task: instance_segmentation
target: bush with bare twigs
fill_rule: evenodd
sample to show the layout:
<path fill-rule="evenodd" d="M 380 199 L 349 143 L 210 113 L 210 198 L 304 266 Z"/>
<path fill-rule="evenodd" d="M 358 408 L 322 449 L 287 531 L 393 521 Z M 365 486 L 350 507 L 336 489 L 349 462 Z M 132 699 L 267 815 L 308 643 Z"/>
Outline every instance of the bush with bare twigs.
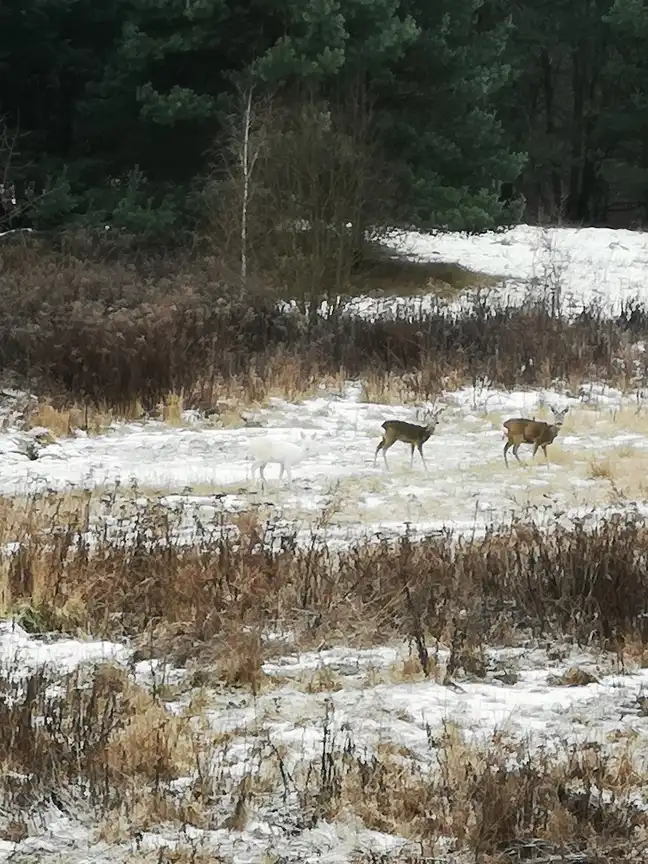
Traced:
<path fill-rule="evenodd" d="M 67 254 L 18 249 L 6 256 L 0 279 L 0 369 L 22 375 L 32 389 L 61 401 L 123 410 L 138 402 L 146 411 L 173 394 L 183 394 L 185 407 L 212 407 L 224 395 L 248 402 L 262 401 L 271 393 L 291 397 L 311 391 L 314 382 L 330 376 L 370 377 L 377 392 L 396 376 L 408 375 L 407 398 L 428 399 L 445 386 L 484 380 L 506 387 L 547 385 L 554 381 L 602 380 L 626 388 L 646 379 L 645 356 L 631 349 L 630 340 L 642 337 L 646 313 L 630 305 L 616 320 L 607 320 L 597 309 L 585 310 L 573 321 L 552 315 L 544 304 L 494 310 L 479 302 L 459 314 L 440 307 L 370 321 L 339 309 L 335 314 L 306 317 L 295 309 L 277 306 L 275 297 L 253 284 L 242 297 L 236 280 L 209 260 L 171 264 L 149 261 L 142 264 L 81 261 Z"/>
<path fill-rule="evenodd" d="M 142 650 L 173 654 L 180 663 L 203 651 L 212 654 L 222 680 L 258 687 L 263 683 L 259 669 L 270 647 L 262 636 L 270 625 L 292 631 L 303 645 L 312 645 L 336 632 L 359 644 L 402 637 L 415 641 L 422 668 L 427 671 L 434 651 L 442 644 L 451 650 L 448 673 L 480 674 L 479 653 L 490 642 L 515 641 L 518 636 L 541 638 L 564 636 L 621 649 L 625 641 L 648 644 L 648 530 L 634 518 L 610 517 L 588 528 L 577 521 L 569 528 L 556 528 L 550 533 L 518 523 L 474 539 L 437 536 L 415 542 L 406 536 L 397 542 L 359 542 L 352 548 L 333 552 L 316 532 L 307 546 L 296 543 L 296 533 L 243 515 L 208 528 L 197 521 L 192 545 L 176 543 L 188 515 L 154 502 L 143 508 L 140 500 L 120 503 L 121 513 L 106 532 L 96 520 L 97 493 L 88 493 L 66 508 L 63 496 L 24 504 L 7 499 L 3 502 L 0 558 L 4 602 L 37 629 L 80 630 L 102 636 L 138 638 Z M 223 645 L 237 647 L 248 660 L 235 668 Z M 48 529 L 53 512 L 59 524 L 55 535 Z M 6 546 L 9 539 L 19 542 L 18 550 Z"/>

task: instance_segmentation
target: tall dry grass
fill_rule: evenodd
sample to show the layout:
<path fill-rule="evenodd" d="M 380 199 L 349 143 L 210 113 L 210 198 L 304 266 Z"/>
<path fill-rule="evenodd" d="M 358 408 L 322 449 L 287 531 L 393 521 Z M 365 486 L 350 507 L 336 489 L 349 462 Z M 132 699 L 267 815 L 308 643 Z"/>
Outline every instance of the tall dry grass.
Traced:
<path fill-rule="evenodd" d="M 247 513 L 207 529 L 195 523 L 192 543 L 176 543 L 189 514 L 140 499 L 88 493 L 0 500 L 0 594 L 3 611 L 36 633 L 51 630 L 127 639 L 136 649 L 133 661 L 154 657 L 187 667 L 189 687 L 243 688 L 254 695 L 271 685 L 262 664 L 282 647 L 269 631 L 291 631 L 291 649 L 339 643 L 361 645 L 406 639 L 415 647 L 408 678 L 434 675 L 443 680 L 485 675 L 485 647 L 538 639 L 569 640 L 616 649 L 619 656 L 648 644 L 648 530 L 642 521 L 619 517 L 602 520 L 588 528 L 581 522 L 547 532 L 519 524 L 470 540 L 444 535 L 417 541 L 363 542 L 336 552 L 320 537 L 300 546 L 295 531 L 281 531 Z M 132 673 L 108 664 L 57 677 L 43 669 L 20 678 L 15 669 L 0 671 L 0 837 L 27 837 L 32 816 L 44 807 L 102 820 L 100 835 L 107 843 L 123 841 L 158 826 L 243 829 L 256 807 L 268 807 L 268 800 L 291 800 L 290 824 L 303 829 L 325 819 L 360 818 L 367 827 L 408 837 L 433 855 L 444 842 L 475 860 L 500 862 L 541 848 L 547 855 L 570 852 L 637 862 L 646 851 L 646 812 L 635 803 L 643 782 L 630 751 L 558 745 L 556 753 L 534 752 L 499 735 L 482 745 L 469 744 L 451 727 L 429 737 L 433 773 L 405 751 L 357 749 L 349 731 L 340 739 L 328 707 L 319 758 L 289 770 L 270 736 L 259 740 L 259 757 L 240 778 L 229 772 L 232 733 L 210 734 L 199 694 L 182 710 L 164 703 L 164 687 L 138 685 Z M 312 679 L 306 690 L 334 689 L 335 679 Z"/>
<path fill-rule="evenodd" d="M 210 839 L 214 829 L 244 830 L 251 818 L 272 816 L 278 844 L 322 821 L 358 819 L 368 828 L 406 838 L 423 854 L 436 857 L 442 851 L 479 861 L 643 861 L 648 847 L 648 816 L 640 801 L 643 780 L 632 742 L 619 742 L 612 748 L 556 742 L 556 748 L 535 750 L 498 732 L 482 744 L 469 743 L 451 723 L 430 736 L 425 759 L 384 744 L 369 752 L 355 743 L 352 730 L 338 731 L 331 708 L 325 708 L 319 755 L 291 754 L 292 768 L 288 769 L 285 747 L 274 743 L 271 732 L 260 736 L 244 772 L 232 772 L 232 740 L 243 733 L 250 743 L 250 729 L 214 735 L 195 703 L 183 711 L 170 710 L 156 694 L 135 683 L 132 675 L 120 667 L 104 664 L 59 677 L 41 670 L 21 679 L 13 675 L 0 674 L 0 838 L 16 843 L 15 858 L 30 852 L 19 844 L 49 818 L 98 827 L 92 834 L 119 853 L 127 840 L 135 847 L 128 860 L 149 860 L 136 854 L 143 832 L 163 829 L 164 837 L 178 838 L 178 857 L 163 858 L 161 846 L 155 861 L 217 861 Z"/>
<path fill-rule="evenodd" d="M 645 381 L 647 357 L 631 348 L 631 343 L 646 336 L 648 315 L 639 305 L 628 305 L 615 320 L 607 320 L 597 308 L 584 309 L 575 320 L 565 320 L 541 303 L 518 308 L 493 309 L 478 299 L 463 312 L 451 312 L 442 305 L 373 321 L 345 312 L 343 303 L 332 315 L 302 315 L 291 307 L 278 305 L 276 290 L 257 282 L 244 293 L 219 263 L 207 258 L 194 261 L 97 262 L 40 250 L 18 249 L 6 254 L 0 277 L 0 369 L 19 375 L 39 392 L 82 407 L 131 412 L 136 403 L 146 412 L 182 394 L 184 407 L 213 407 L 225 396 L 255 403 L 277 393 L 293 398 L 310 391 L 321 379 L 345 376 L 370 378 L 377 393 L 395 379 L 408 375 L 407 397 L 426 400 L 448 385 L 485 380 L 504 387 L 546 385 L 556 380 L 571 382 L 594 379 L 625 387 Z"/>
<path fill-rule="evenodd" d="M 447 723 L 442 733 L 430 743 L 437 756 L 438 771 L 422 771 L 419 762 L 406 754 L 383 753 L 371 756 L 358 752 L 348 740 L 344 746 L 331 733 L 325 737 L 321 755 L 307 773 L 303 798 L 322 818 L 333 819 L 353 812 L 370 828 L 410 839 L 425 860 L 495 862 L 525 861 L 548 862 L 586 861 L 591 862 L 615 861 L 640 862 L 648 850 L 648 817 L 644 807 L 632 800 L 640 789 L 640 774 L 630 746 L 613 755 L 592 744 L 580 747 L 558 742 L 554 752 L 536 751 L 497 732 L 485 744 L 469 744 L 453 725 Z"/>
<path fill-rule="evenodd" d="M 610 517 L 588 527 L 577 519 L 569 528 L 556 526 L 550 533 L 520 523 L 475 539 L 436 536 L 415 542 L 405 536 L 397 542 L 361 542 L 335 553 L 319 535 L 306 545 L 297 543 L 297 529 L 280 530 L 251 513 L 223 519 L 208 527 L 195 520 L 193 542 L 176 542 L 194 518 L 180 506 L 173 510 L 153 501 L 149 504 L 88 492 L 76 497 L 57 495 L 19 500 L 3 499 L 0 508 L 0 594 L 5 614 L 13 612 L 35 630 L 55 629 L 137 640 L 145 651 L 171 654 L 181 663 L 202 652 L 211 654 L 224 679 L 253 679 L 256 672 L 232 669 L 226 646 L 243 647 L 242 664 L 252 655 L 258 670 L 268 646 L 263 635 L 272 627 L 293 632 L 299 644 L 313 646 L 337 633 L 348 643 L 365 644 L 396 638 L 413 639 L 424 671 L 439 644 L 452 648 L 451 672 L 473 669 L 475 656 L 484 645 L 523 638 L 569 637 L 622 650 L 625 641 L 648 643 L 648 529 L 634 518 Z"/>
<path fill-rule="evenodd" d="M 73 820 L 112 814 L 112 825 L 102 833 L 116 840 L 125 828 L 126 837 L 164 822 L 205 827 L 205 812 L 198 797 L 191 794 L 179 795 L 173 790 L 173 781 L 192 774 L 201 759 L 209 759 L 215 739 L 190 711 L 172 712 L 158 696 L 138 684 L 124 668 L 102 663 L 60 677 L 42 668 L 22 678 L 13 671 L 0 673 L 3 697 L 0 701 L 0 832 L 4 833 L 22 823 L 26 837 L 29 823 L 39 822 L 36 815 L 52 809 Z"/>

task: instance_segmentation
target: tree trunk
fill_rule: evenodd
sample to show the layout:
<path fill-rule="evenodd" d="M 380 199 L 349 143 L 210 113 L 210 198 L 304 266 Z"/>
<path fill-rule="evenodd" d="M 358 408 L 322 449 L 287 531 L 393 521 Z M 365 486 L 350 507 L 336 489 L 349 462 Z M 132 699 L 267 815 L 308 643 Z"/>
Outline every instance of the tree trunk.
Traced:
<path fill-rule="evenodd" d="M 572 69 L 572 125 L 571 138 L 569 184 L 566 208 L 567 218 L 571 221 L 580 221 L 583 202 L 581 198 L 581 185 L 584 149 L 583 133 L 584 107 L 585 102 L 583 64 L 582 50 L 581 46 L 574 46 L 571 53 Z"/>
<path fill-rule="evenodd" d="M 548 50 L 546 48 L 541 50 L 541 62 L 543 77 L 543 85 L 545 105 L 546 122 L 545 126 L 548 138 L 552 141 L 555 137 L 555 95 L 552 65 Z M 550 217 L 553 219 L 561 215 L 562 205 L 562 182 L 558 166 L 553 162 L 550 169 L 551 197 Z"/>

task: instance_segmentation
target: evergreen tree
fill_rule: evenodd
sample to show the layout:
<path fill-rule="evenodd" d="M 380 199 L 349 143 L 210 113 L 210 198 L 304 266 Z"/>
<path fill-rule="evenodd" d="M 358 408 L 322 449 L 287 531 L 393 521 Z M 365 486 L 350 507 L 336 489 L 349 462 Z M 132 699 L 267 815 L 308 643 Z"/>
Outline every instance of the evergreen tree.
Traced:
<path fill-rule="evenodd" d="M 524 161 L 524 155 L 512 152 L 494 107 L 494 97 L 511 76 L 511 69 L 503 60 L 509 32 L 509 20 L 500 10 L 479 0 L 443 0 L 433 3 L 410 0 L 404 4 L 420 29 L 420 35 L 394 70 L 392 78 L 379 89 L 378 127 L 400 185 L 400 206 L 396 215 L 399 223 L 427 229 L 482 231 L 510 218 L 515 212 L 507 209 L 501 194 L 503 184 L 511 184 L 517 177 Z"/>
<path fill-rule="evenodd" d="M 279 94 L 283 104 L 308 105 L 371 129 L 376 150 L 381 148 L 398 189 L 398 201 L 384 217 L 397 225 L 484 230 L 502 218 L 501 183 L 515 179 L 522 158 L 510 153 L 492 101 L 510 73 L 502 58 L 508 35 L 506 16 L 491 0 L 440 0 L 432 5 L 418 0 L 315 0 L 299 4 L 256 0 L 104 0 L 5 0 L 0 11 L 0 113 L 9 127 L 22 133 L 20 155 L 12 165 L 21 200 L 30 202 L 25 223 L 54 226 L 72 220 L 160 237 L 191 221 L 179 217 L 205 165 L 207 151 L 222 129 L 222 119 L 232 106 L 233 80 L 255 80 L 258 87 Z"/>
<path fill-rule="evenodd" d="M 645 222 L 648 218 L 648 8 L 643 0 L 616 0 L 605 20 L 610 25 L 611 41 L 605 72 L 610 84 L 610 99 L 606 107 L 605 120 L 609 138 L 614 140 L 614 147 L 610 147 L 603 168 L 605 178 L 612 190 L 612 208 L 623 210 L 637 204 L 639 208 L 638 217 Z"/>

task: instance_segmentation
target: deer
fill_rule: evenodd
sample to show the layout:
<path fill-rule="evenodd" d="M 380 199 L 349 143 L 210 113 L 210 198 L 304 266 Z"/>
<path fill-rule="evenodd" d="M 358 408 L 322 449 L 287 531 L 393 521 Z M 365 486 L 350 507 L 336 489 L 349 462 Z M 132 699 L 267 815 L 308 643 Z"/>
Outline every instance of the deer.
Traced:
<path fill-rule="evenodd" d="M 512 418 L 504 422 L 504 431 L 507 437 L 503 453 L 505 463 L 508 469 L 507 451 L 512 447 L 513 454 L 519 463 L 523 464 L 518 455 L 518 449 L 522 443 L 533 444 L 532 458 L 534 458 L 539 448 L 542 448 L 548 466 L 547 447 L 555 440 L 569 410 L 569 406 L 562 411 L 550 406 L 555 418 L 554 424 L 524 418 Z"/>
<path fill-rule="evenodd" d="M 261 489 L 265 488 L 266 481 L 264 470 L 267 464 L 277 462 L 280 466 L 279 481 L 286 474 L 290 486 L 292 486 L 292 476 L 291 469 L 312 453 L 314 446 L 314 435 L 307 439 L 302 431 L 301 436 L 301 444 L 266 436 L 254 439 L 248 444 L 248 452 L 253 461 L 251 472 L 253 481 L 258 467 L 261 484 Z"/>
<path fill-rule="evenodd" d="M 376 449 L 374 457 L 374 468 L 376 465 L 378 453 L 382 450 L 385 467 L 389 470 L 386 454 L 387 450 L 398 440 L 411 446 L 410 468 L 413 467 L 414 449 L 418 449 L 426 472 L 427 466 L 423 452 L 423 444 L 430 438 L 439 422 L 439 418 L 444 408 L 431 412 L 427 412 L 424 418 L 425 424 L 421 425 L 399 420 L 388 420 L 382 423 L 383 436 Z"/>

